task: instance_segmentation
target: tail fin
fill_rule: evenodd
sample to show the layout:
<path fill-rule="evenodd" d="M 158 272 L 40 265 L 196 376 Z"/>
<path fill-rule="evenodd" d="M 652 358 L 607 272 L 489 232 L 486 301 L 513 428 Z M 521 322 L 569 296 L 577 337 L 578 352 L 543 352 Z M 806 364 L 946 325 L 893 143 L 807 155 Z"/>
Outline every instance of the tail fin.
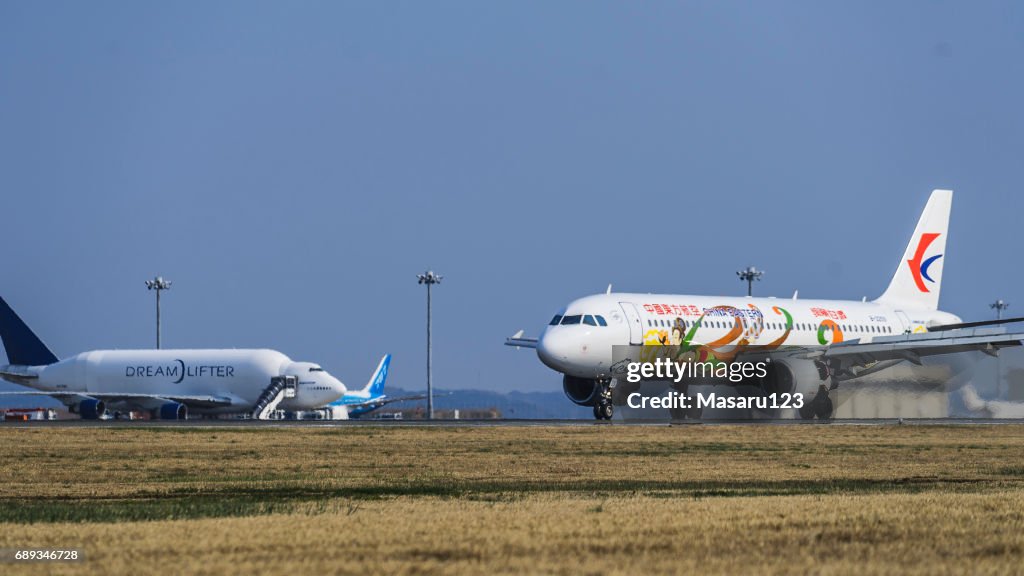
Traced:
<path fill-rule="evenodd" d="M 939 299 L 948 226 L 953 192 L 949 190 L 934 190 L 918 222 L 917 226 L 887 290 L 875 302 L 914 309 L 937 309 Z"/>
<path fill-rule="evenodd" d="M 58 362 L 58 359 L 18 316 L 2 297 L 0 297 L 0 338 L 3 342 L 8 359 L 9 364 L 29 366 L 49 365 Z"/>
<path fill-rule="evenodd" d="M 391 358 L 391 354 L 386 354 L 381 360 L 366 386 L 364 387 L 363 392 L 367 392 L 370 397 L 382 396 L 389 369 Z"/>

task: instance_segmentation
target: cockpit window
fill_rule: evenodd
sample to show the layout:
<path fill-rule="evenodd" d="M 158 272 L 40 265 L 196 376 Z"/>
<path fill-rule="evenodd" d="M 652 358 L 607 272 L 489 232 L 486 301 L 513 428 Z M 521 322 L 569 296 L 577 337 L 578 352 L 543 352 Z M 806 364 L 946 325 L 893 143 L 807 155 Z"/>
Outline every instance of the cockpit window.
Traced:
<path fill-rule="evenodd" d="M 561 322 L 562 319 L 562 315 L 555 315 L 549 324 L 550 325 L 552 326 L 557 325 Z"/>
<path fill-rule="evenodd" d="M 556 315 L 552 320 L 550 325 L 578 325 L 582 324 L 592 326 L 609 326 L 606 320 L 603 316 L 586 314 L 588 315 L 568 315 L 564 316 Z"/>
<path fill-rule="evenodd" d="M 323 372 L 324 370 L 320 367 L 310 367 L 309 370 L 309 372 Z"/>

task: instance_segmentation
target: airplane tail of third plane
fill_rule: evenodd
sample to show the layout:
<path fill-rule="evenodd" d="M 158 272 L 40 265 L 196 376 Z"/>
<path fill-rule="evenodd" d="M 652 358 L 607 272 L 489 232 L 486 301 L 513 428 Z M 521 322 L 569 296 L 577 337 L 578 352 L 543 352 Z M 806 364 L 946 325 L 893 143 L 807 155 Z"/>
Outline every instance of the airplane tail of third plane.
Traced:
<path fill-rule="evenodd" d="M 898 307 L 935 310 L 938 306 L 952 197 L 952 190 L 934 190 L 931 195 L 908 245 L 887 290 L 876 301 Z"/>
<path fill-rule="evenodd" d="M 363 391 L 368 393 L 369 397 L 376 397 L 382 395 L 383 393 L 391 359 L 391 354 L 386 354 L 381 360 Z"/>
<path fill-rule="evenodd" d="M 31 330 L 13 310 L 1 296 L 0 298 L 0 335 L 10 364 L 15 365 L 36 366 L 53 364 L 59 360 Z"/>

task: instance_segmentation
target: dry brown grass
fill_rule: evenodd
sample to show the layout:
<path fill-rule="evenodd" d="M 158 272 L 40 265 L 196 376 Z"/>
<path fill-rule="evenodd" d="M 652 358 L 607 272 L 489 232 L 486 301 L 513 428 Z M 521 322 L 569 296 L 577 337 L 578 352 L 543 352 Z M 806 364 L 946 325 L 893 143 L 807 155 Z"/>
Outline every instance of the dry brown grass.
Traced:
<path fill-rule="evenodd" d="M 89 561 L 79 564 L 20 566 L 0 565 L 0 570 L 83 572 L 185 571 L 202 573 L 299 572 L 476 572 L 623 573 L 654 572 L 785 573 L 1015 573 L 1024 567 L 1024 426 L 737 426 L 525 428 L 365 428 L 195 429 L 165 428 L 0 429 L 0 547 L 54 546 L 84 549 Z M 73 510 L 78 523 L 46 521 L 62 509 Z M 110 522 L 121 514 L 143 520 Z"/>

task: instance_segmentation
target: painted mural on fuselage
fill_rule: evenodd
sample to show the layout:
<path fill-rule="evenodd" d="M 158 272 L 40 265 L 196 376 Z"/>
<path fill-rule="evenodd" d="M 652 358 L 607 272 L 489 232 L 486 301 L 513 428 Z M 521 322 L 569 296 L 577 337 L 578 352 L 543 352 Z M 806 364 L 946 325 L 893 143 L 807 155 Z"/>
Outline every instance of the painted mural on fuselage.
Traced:
<path fill-rule="evenodd" d="M 683 360 L 710 361 L 730 361 L 743 351 L 769 351 L 784 346 L 821 347 L 852 340 L 869 342 L 875 337 L 925 331 L 929 325 L 959 322 L 955 315 L 935 310 L 905 310 L 874 302 L 827 300 L 611 293 L 585 297 L 572 302 L 546 327 L 544 334 L 562 330 L 561 318 L 579 316 L 588 329 L 582 336 L 581 353 L 592 353 L 594 372 L 578 373 L 583 364 L 574 363 L 572 375 L 582 377 L 599 377 L 607 374 L 614 345 L 678 346 Z M 587 315 L 603 318 L 606 327 L 596 320 L 587 322 Z M 646 348 L 648 354 L 657 354 L 656 349 Z"/>

